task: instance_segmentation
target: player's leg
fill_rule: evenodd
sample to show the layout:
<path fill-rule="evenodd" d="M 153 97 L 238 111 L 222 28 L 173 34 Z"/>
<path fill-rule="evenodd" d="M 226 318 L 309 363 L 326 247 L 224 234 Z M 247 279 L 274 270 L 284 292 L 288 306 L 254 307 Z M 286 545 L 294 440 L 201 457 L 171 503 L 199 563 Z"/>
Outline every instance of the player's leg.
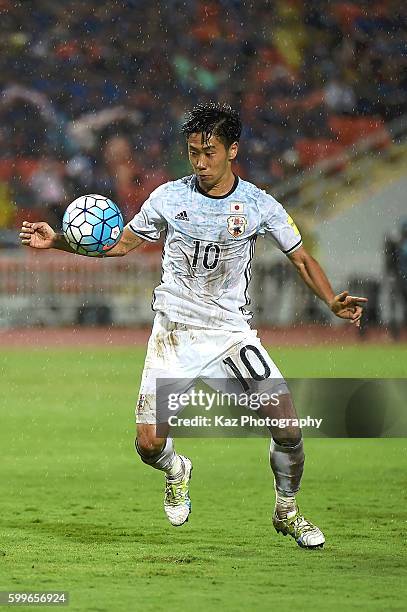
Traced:
<path fill-rule="evenodd" d="M 191 509 L 191 504 L 189 496 L 189 481 L 191 477 L 192 465 L 190 459 L 176 453 L 174 446 L 173 439 L 168 436 L 169 427 L 165 433 L 161 424 L 158 436 L 156 430 L 156 425 L 138 423 L 137 428 L 137 434 L 135 443 L 136 449 L 142 461 L 146 464 L 165 473 L 166 480 L 164 498 L 164 509 L 167 516 L 172 525 L 179 526 L 187 522 Z"/>
<path fill-rule="evenodd" d="M 283 428 L 275 426 L 269 427 L 272 435 L 270 446 L 270 465 L 274 474 L 276 494 L 277 494 L 276 507 L 279 513 L 285 513 L 295 508 L 295 495 L 299 492 L 304 464 L 304 452 L 301 428 L 290 425 Z M 278 405 L 274 402 L 267 405 L 262 405 L 258 410 L 259 417 L 274 419 L 279 421 L 292 422 L 298 418 L 288 388 L 286 392 L 278 395 Z"/>
<path fill-rule="evenodd" d="M 167 426 L 167 431 L 163 431 L 163 426 L 160 425 L 160 431 L 158 435 L 156 432 L 156 425 L 152 424 L 138 423 L 135 444 L 136 450 L 143 462 L 158 470 L 165 472 L 168 476 L 175 477 L 181 475 L 182 464 L 179 456 L 175 451 L 173 441 L 169 436 L 169 429 Z"/>
<path fill-rule="evenodd" d="M 273 518 L 273 523 L 277 531 L 291 535 L 300 546 L 309 547 L 322 546 L 325 540 L 322 532 L 299 513 L 296 497 L 300 487 L 304 464 L 304 453 L 302 435 L 299 427 L 292 426 L 283 429 L 271 428 L 272 437 L 270 445 L 270 465 L 274 475 L 276 495 L 276 503 Z M 297 415 L 287 386 L 280 372 L 255 334 L 251 333 L 250 337 L 243 338 L 241 342 L 232 346 L 221 359 L 219 366 L 226 376 L 233 376 L 242 381 L 250 382 L 250 393 L 267 392 L 269 396 L 278 391 L 279 401 L 277 405 L 273 402 L 259 409 L 259 416 L 288 420 L 297 419 Z"/>
<path fill-rule="evenodd" d="M 277 532 L 291 535 L 301 547 L 314 548 L 323 546 L 325 539 L 321 530 L 309 521 L 300 513 L 295 496 L 299 492 L 305 459 L 301 429 L 295 426 L 289 426 L 284 428 L 270 427 L 272 437 L 270 445 L 270 465 L 274 475 L 276 498 L 273 520 L 273 524 Z M 269 417 L 280 420 L 291 421 L 298 419 L 290 393 L 279 395 L 279 405 L 262 406 L 259 410 L 259 414 L 263 417 Z"/>
<path fill-rule="evenodd" d="M 297 416 L 288 388 L 279 370 L 261 344 L 255 333 L 251 332 L 249 340 L 244 334 L 242 340 L 227 351 L 227 356 L 222 358 L 219 365 L 223 376 L 235 378 L 241 382 L 241 391 L 249 394 L 262 394 L 270 396 L 278 394 L 278 403 L 271 402 L 267 405 L 262 404 L 258 411 L 259 416 L 263 418 L 268 417 L 274 419 L 295 420 Z M 291 426 L 283 429 L 276 427 L 271 427 L 270 464 L 274 474 L 277 493 L 284 497 L 293 499 L 299 489 L 304 466 L 304 455 L 301 431 L 299 427 Z"/>
<path fill-rule="evenodd" d="M 136 450 L 143 462 L 148 465 L 165 473 L 165 484 L 164 509 L 168 518 L 173 525 L 178 526 L 187 521 L 191 507 L 188 488 L 192 467 L 191 460 L 175 452 L 173 440 L 169 435 L 169 426 L 163 422 L 157 417 L 157 405 L 156 388 L 157 378 L 174 378 L 177 372 L 181 372 L 181 368 L 185 343 L 177 334 L 174 324 L 170 322 L 160 313 L 156 318 L 148 345 L 146 358 L 136 410 L 137 433 L 135 443 Z"/>

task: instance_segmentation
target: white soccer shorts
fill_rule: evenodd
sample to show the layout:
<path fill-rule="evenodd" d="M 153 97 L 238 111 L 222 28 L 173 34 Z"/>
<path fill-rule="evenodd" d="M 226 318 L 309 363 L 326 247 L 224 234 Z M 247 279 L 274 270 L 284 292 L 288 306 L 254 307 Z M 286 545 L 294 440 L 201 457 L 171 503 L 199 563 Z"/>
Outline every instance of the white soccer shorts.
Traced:
<path fill-rule="evenodd" d="M 149 339 L 136 410 L 136 424 L 156 424 L 156 379 L 179 379 L 185 386 L 177 390 L 181 393 L 186 393 L 198 378 L 210 385 L 211 380 L 227 380 L 242 391 L 240 378 L 251 381 L 251 391 L 272 392 L 278 386 L 280 392 L 286 385 L 281 373 L 262 345 L 255 330 L 250 329 L 248 325 L 246 329 L 231 331 L 201 328 L 179 323 L 171 322 L 164 313 L 158 312 L 155 317 L 151 335 Z"/>

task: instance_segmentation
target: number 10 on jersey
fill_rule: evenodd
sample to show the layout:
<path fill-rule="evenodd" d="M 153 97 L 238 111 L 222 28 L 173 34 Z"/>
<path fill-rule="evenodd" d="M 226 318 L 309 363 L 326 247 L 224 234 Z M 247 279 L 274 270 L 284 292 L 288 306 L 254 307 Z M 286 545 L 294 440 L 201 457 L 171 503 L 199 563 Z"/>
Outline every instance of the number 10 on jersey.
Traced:
<path fill-rule="evenodd" d="M 204 247 L 199 240 L 194 240 L 195 249 L 191 266 L 194 270 L 198 267 L 200 259 L 202 259 L 202 264 L 205 269 L 210 270 L 214 270 L 217 266 L 219 262 L 220 254 L 220 246 L 215 243 L 209 243 Z"/>

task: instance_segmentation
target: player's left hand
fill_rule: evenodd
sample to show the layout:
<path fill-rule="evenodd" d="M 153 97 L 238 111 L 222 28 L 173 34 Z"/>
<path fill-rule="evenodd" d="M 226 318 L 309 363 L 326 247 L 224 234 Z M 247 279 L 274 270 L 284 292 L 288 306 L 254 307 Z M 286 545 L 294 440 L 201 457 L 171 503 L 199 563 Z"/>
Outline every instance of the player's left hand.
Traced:
<path fill-rule="evenodd" d="M 367 303 L 368 299 L 364 297 L 360 297 L 350 296 L 348 291 L 344 291 L 334 297 L 330 304 L 331 311 L 337 316 L 344 319 L 349 319 L 351 323 L 356 325 L 358 328 L 360 325 L 360 321 L 363 311 L 363 307 L 361 304 Z"/>

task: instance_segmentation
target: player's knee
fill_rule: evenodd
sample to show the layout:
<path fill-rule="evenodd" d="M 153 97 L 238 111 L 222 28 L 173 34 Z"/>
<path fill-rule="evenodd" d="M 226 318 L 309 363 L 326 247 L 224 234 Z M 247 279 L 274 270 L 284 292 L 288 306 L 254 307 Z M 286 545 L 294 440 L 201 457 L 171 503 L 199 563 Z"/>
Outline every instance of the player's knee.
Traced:
<path fill-rule="evenodd" d="M 299 445 L 302 439 L 301 429 L 297 427 L 288 427 L 280 432 L 273 434 L 273 438 L 276 443 L 281 446 L 288 447 L 294 447 Z"/>
<path fill-rule="evenodd" d="M 147 456 L 152 456 L 160 452 L 165 442 L 166 441 L 161 438 L 156 437 L 155 433 L 155 429 L 151 428 L 139 428 L 137 433 L 136 442 L 136 448 L 138 452 L 142 455 Z"/>

